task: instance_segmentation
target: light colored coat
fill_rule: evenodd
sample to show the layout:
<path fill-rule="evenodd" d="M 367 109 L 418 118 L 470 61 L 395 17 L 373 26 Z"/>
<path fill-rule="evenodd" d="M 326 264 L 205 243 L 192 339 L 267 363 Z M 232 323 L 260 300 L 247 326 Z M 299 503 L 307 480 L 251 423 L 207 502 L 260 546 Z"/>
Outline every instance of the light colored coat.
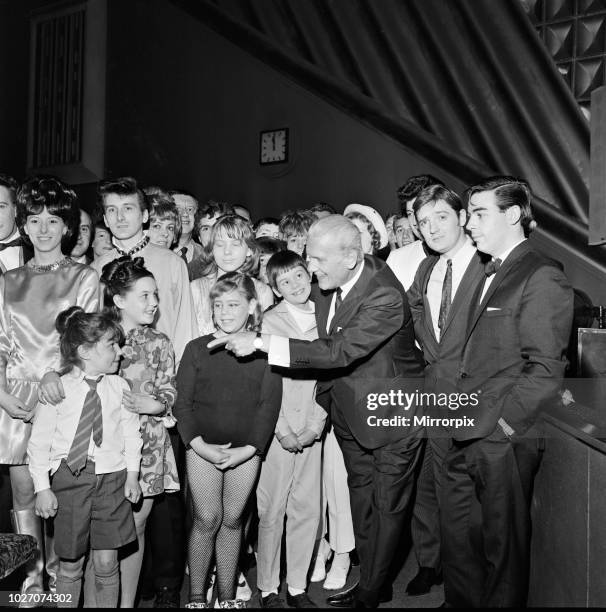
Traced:
<path fill-rule="evenodd" d="M 316 381 L 298 377 L 296 371 L 292 370 L 288 373 L 294 374 L 296 378 L 283 377 L 283 392 L 281 409 L 276 428 L 276 435 L 279 440 L 291 433 L 297 433 L 307 427 L 316 433 L 318 439 L 323 430 L 327 415 L 325 411 L 315 400 Z M 273 308 L 264 314 L 262 330 L 265 333 L 303 340 L 315 340 L 318 336 L 317 327 L 315 323 L 306 330 L 301 330 L 284 302 L 280 302 Z"/>

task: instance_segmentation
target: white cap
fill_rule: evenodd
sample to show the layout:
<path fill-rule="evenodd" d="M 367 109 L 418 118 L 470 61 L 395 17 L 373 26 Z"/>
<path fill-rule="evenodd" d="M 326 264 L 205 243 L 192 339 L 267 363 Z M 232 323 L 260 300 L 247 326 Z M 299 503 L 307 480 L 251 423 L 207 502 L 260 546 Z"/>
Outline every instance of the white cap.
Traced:
<path fill-rule="evenodd" d="M 346 216 L 350 213 L 358 213 L 366 217 L 371 224 L 378 233 L 380 237 L 380 242 L 379 249 L 382 249 L 388 245 L 388 233 L 384 222 L 380 214 L 373 208 L 369 206 L 357 203 L 352 203 L 347 205 L 342 214 Z"/>

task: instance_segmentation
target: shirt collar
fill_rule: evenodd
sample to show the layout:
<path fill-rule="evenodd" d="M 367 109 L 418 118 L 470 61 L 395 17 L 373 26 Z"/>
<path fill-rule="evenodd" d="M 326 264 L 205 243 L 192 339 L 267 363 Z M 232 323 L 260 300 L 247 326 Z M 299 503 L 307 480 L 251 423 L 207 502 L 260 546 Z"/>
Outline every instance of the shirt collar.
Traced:
<path fill-rule="evenodd" d="M 354 276 L 348 281 L 341 286 L 341 299 L 345 299 L 346 296 L 351 290 L 360 277 L 364 268 L 365 263 L 363 259 L 361 266 Z"/>
<path fill-rule="evenodd" d="M 449 258 L 452 262 L 453 267 L 459 266 L 457 265 L 462 262 L 467 265 L 469 258 L 476 252 L 476 248 L 473 244 L 472 240 L 467 236 L 464 243 L 455 254 L 454 256 L 448 258 L 445 254 L 440 255 L 440 258 L 445 264 Z"/>
<path fill-rule="evenodd" d="M 16 229 L 10 236 L 0 242 L 4 243 L 8 243 L 20 238 L 20 233 L 18 229 Z"/>
<path fill-rule="evenodd" d="M 308 304 L 312 307 L 308 310 L 304 310 L 300 308 L 296 305 L 294 305 L 284 300 L 285 305 L 288 310 L 295 313 L 299 315 L 314 315 L 315 311 L 315 303 L 309 299 Z"/>
<path fill-rule="evenodd" d="M 502 253 L 497 256 L 499 257 L 494 257 L 492 258 L 493 260 L 497 259 L 501 259 L 501 264 L 505 262 L 506 259 L 516 247 L 520 245 L 521 243 L 526 241 L 526 238 L 523 238 L 508 249 Z"/>
<path fill-rule="evenodd" d="M 68 374 L 74 381 L 79 383 L 85 381 L 83 380 L 87 377 L 85 371 L 81 369 L 77 366 L 73 366 L 72 370 Z M 102 377 L 104 379 L 105 375 L 100 375 L 94 378 Z M 92 380 L 94 377 L 87 376 Z"/>

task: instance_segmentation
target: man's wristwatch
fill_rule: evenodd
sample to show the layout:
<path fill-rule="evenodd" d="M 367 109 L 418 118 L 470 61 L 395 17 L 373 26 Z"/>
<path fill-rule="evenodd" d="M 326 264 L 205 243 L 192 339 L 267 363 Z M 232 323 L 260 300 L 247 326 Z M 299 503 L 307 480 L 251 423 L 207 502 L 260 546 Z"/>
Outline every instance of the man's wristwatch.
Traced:
<path fill-rule="evenodd" d="M 263 348 L 263 340 L 262 335 L 260 331 L 258 331 L 256 337 L 253 342 L 253 345 L 255 349 L 260 350 Z"/>

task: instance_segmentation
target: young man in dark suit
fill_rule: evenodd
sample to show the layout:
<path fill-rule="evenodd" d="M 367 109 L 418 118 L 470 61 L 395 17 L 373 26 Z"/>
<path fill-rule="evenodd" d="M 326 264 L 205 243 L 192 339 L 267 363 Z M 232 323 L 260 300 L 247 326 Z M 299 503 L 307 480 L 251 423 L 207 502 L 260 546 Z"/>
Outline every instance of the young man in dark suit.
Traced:
<path fill-rule="evenodd" d="M 0 273 L 19 267 L 28 261 L 33 255 L 33 250 L 23 242 L 16 224 L 16 195 L 20 185 L 13 177 L 0 173 Z"/>
<path fill-rule="evenodd" d="M 264 334 L 256 339 L 254 333 L 242 333 L 213 341 L 209 346 L 222 344 L 239 356 L 249 354 L 256 349 L 269 352 L 269 363 L 284 367 L 327 370 L 329 380 L 318 384 L 318 401 L 329 410 L 335 432 L 343 453 L 347 470 L 356 546 L 360 560 L 360 582 L 354 587 L 327 599 L 328 604 L 337 607 L 377 607 L 379 602 L 391 600 L 388 570 L 398 547 L 413 486 L 420 448 L 419 430 L 413 427 L 369 425 L 369 418 L 376 414 L 366 401 L 369 390 L 376 391 L 378 386 L 398 388 L 416 386 L 415 378 L 421 376 L 421 368 L 415 348 L 412 320 L 403 288 L 387 265 L 375 257 L 363 255 L 359 231 L 350 221 L 339 215 L 331 215 L 315 222 L 310 228 L 307 245 L 308 268 L 317 277 L 318 287 L 313 295 L 320 338 L 313 341 L 293 340 Z"/>
<path fill-rule="evenodd" d="M 455 391 L 457 373 L 473 294 L 478 285 L 484 278 L 484 262 L 465 230 L 466 212 L 458 195 L 444 186 L 434 185 L 422 190 L 413 204 L 418 227 L 427 245 L 436 255 L 429 255 L 420 265 L 412 285 L 407 294 L 414 322 L 416 338 L 422 347 L 425 361 L 425 392 L 448 393 Z M 441 474 L 444 457 L 447 451 L 449 434 L 447 428 L 427 427 L 422 470 L 418 479 L 411 527 L 413 546 L 419 567 L 418 573 L 407 586 L 407 593 L 414 596 L 428 593 L 432 585 L 441 583 L 441 548 L 439 495 L 441 488 Z M 442 409 L 440 414 L 430 409 L 429 414 L 435 417 L 448 416 Z"/>
<path fill-rule="evenodd" d="M 554 399 L 564 373 L 568 340 L 573 316 L 573 293 L 567 278 L 555 263 L 534 250 L 527 239 L 535 224 L 531 209 L 531 194 L 527 182 L 511 177 L 493 177 L 471 188 L 468 193 L 468 229 L 478 249 L 493 258 L 487 266 L 486 277 L 474 294 L 457 380 L 458 392 L 478 396 L 480 405 L 456 411 L 455 416 L 473 418 L 473 424 L 455 430 L 446 458 L 441 503 L 443 550 L 446 605 L 472 607 L 524 607 L 527 599 L 530 532 L 530 506 L 534 477 L 539 464 L 542 441 L 538 416 Z"/>
<path fill-rule="evenodd" d="M 27 261 L 33 256 L 33 250 L 22 241 L 16 223 L 16 196 L 20 184 L 11 176 L 4 174 L 0 174 L 0 274 L 23 265 Z M 10 522 L 9 511 L 12 507 L 10 485 L 7 467 L 0 466 L 0 532 L 10 532 Z"/>

